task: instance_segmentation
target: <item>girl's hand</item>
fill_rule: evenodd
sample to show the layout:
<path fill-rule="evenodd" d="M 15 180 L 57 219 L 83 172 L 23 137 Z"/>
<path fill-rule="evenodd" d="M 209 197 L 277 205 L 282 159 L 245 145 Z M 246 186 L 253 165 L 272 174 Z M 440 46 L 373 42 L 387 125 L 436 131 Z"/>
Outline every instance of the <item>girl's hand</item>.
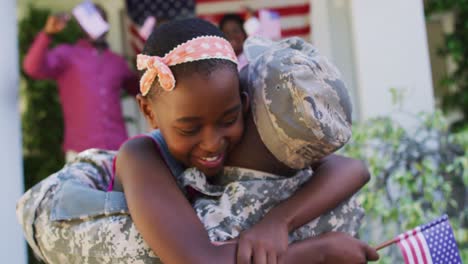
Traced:
<path fill-rule="evenodd" d="M 237 257 L 237 264 L 248 264 L 252 263 L 259 264 L 277 264 L 281 256 L 286 253 L 288 246 L 288 228 L 286 223 L 278 218 L 269 217 L 267 214 L 262 220 L 250 229 L 241 233 L 238 240 Z"/>
<path fill-rule="evenodd" d="M 366 263 L 369 261 L 375 261 L 379 259 L 379 256 L 376 250 L 367 244 L 344 233 L 338 232 L 330 232 L 316 237 L 321 240 L 323 246 L 323 250 L 324 254 L 323 263 L 328 263 L 332 264 L 337 263 L 344 263 L 357 264 Z"/>

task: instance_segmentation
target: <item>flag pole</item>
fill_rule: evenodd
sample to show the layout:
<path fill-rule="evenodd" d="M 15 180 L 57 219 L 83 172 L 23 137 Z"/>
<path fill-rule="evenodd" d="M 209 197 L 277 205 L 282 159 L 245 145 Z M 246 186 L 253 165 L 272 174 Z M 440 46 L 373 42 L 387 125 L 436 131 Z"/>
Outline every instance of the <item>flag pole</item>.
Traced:
<path fill-rule="evenodd" d="M 375 246 L 376 251 L 378 251 L 393 244 L 398 242 L 399 240 L 399 238 L 394 238 L 392 239 L 391 239 L 380 244 L 376 247 Z"/>

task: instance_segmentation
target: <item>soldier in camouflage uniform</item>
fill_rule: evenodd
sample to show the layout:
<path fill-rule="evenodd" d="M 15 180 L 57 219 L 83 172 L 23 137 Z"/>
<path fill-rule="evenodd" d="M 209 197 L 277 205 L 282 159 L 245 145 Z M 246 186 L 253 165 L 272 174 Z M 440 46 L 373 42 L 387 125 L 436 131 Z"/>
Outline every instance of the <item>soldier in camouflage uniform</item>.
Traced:
<path fill-rule="evenodd" d="M 336 69 L 317 53 L 315 49 L 300 39 L 292 38 L 275 44 L 261 39 L 251 39 L 246 44 L 246 53 L 250 60 L 248 84 L 252 98 L 254 120 L 264 143 L 277 159 L 299 171 L 291 178 L 242 168 L 226 167 L 223 175 L 216 178 L 214 182 L 208 183 L 205 176 L 196 169 L 188 169 L 177 179 L 181 188 L 190 186 L 207 196 L 194 199 L 193 206 L 207 230 L 212 241 L 223 241 L 237 237 L 239 233 L 257 223 L 265 213 L 281 201 L 289 197 L 314 174 L 307 166 L 313 161 L 331 153 L 346 143 L 350 136 L 350 109 L 349 99 Z M 18 202 L 17 215 L 26 235 L 27 240 L 36 254 L 47 263 L 160 263 L 160 261 L 141 237 L 130 217 L 123 192 L 104 192 L 109 184 L 114 153 L 91 149 L 81 154 L 61 170 L 30 189 Z M 293 232 L 290 236 L 290 241 L 296 241 L 328 231 L 343 231 L 355 236 L 364 213 L 354 196 L 337 208 Z M 303 133 L 305 126 L 316 133 Z M 286 111 L 277 107 L 287 107 Z"/>
<path fill-rule="evenodd" d="M 252 113 L 256 128 L 264 144 L 277 160 L 298 171 L 293 177 L 286 177 L 244 168 L 225 167 L 224 174 L 215 178 L 208 182 L 204 174 L 195 168 L 189 169 L 179 177 L 179 185 L 189 186 L 204 194 L 203 198 L 195 199 L 193 206 L 206 228 L 212 241 L 223 241 L 235 238 L 244 230 L 248 229 L 261 220 L 266 213 L 273 207 L 294 194 L 298 188 L 313 176 L 313 172 L 308 166 L 330 154 L 345 144 L 351 136 L 351 103 L 345 86 L 340 77 L 338 70 L 311 45 L 300 38 L 290 38 L 277 42 L 255 37 L 247 39 L 244 50 L 249 62 L 246 86 L 252 99 Z M 329 213 L 312 221 L 290 234 L 290 242 L 306 239 L 324 232 L 335 231 L 345 232 L 354 236 L 357 232 L 364 214 L 354 195 Z"/>

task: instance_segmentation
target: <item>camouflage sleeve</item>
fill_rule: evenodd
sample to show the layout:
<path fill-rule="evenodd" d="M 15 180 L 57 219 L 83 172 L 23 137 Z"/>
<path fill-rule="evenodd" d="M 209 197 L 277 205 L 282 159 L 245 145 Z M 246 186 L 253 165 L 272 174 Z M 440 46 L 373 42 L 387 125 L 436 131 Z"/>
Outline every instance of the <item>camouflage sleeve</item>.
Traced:
<path fill-rule="evenodd" d="M 358 201 L 357 195 L 355 195 L 343 202 L 337 207 L 329 212 L 324 214 L 296 230 L 290 235 L 290 241 L 299 241 L 328 232 L 334 231 L 343 232 L 356 237 L 360 228 L 365 214 L 364 210 Z"/>
<path fill-rule="evenodd" d="M 223 241 L 235 238 L 243 231 L 250 228 L 262 219 L 267 212 L 282 201 L 290 197 L 309 179 L 314 176 L 311 169 L 300 170 L 295 176 L 287 178 L 247 169 L 230 167 L 225 169 L 224 175 L 215 180 L 215 184 L 208 183 L 203 173 L 193 168 L 185 171 L 182 176 L 184 185 L 188 185 L 204 194 L 193 202 L 193 206 L 208 232 L 211 241 Z M 358 202 L 355 195 L 341 204 L 336 208 L 305 225 L 290 234 L 290 242 L 298 241 L 331 231 L 340 231 L 355 236 L 358 231 L 365 212 Z"/>
<path fill-rule="evenodd" d="M 135 227 L 126 207 L 125 200 L 122 193 L 112 192 L 105 192 L 110 179 L 113 158 L 116 153 L 100 150 L 89 150 L 79 154 L 75 160 L 69 163 L 62 169 L 39 183 L 24 194 L 17 204 L 17 216 L 25 234 L 27 240 L 36 255 L 46 263 L 83 263 L 87 264 L 110 263 L 161 263 L 159 259 L 151 250 Z"/>

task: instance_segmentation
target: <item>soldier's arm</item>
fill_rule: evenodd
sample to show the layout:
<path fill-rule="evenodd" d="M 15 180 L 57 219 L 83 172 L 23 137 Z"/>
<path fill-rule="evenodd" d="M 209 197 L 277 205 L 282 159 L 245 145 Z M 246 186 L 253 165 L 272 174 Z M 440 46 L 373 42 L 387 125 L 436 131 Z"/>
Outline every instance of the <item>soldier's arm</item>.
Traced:
<path fill-rule="evenodd" d="M 291 245 L 285 255 L 280 257 L 280 263 L 304 263 L 313 264 L 318 263 L 322 264 L 327 263 L 367 263 L 367 261 L 374 261 L 379 259 L 379 256 L 376 250 L 367 244 L 344 233 L 336 232 L 330 232 L 316 237 L 297 242 Z"/>
<path fill-rule="evenodd" d="M 354 194 L 368 182 L 370 178 L 370 174 L 366 166 L 362 161 L 333 154 L 324 158 L 311 166 L 314 170 L 314 176 L 291 197 L 271 210 L 266 216 L 282 219 L 286 224 L 290 232 L 307 223 L 321 215 L 336 207 L 342 202 Z"/>
<path fill-rule="evenodd" d="M 239 244 L 237 253 L 238 263 L 245 264 L 249 263 L 251 258 L 257 259 L 274 258 L 285 254 L 288 250 L 288 234 L 292 231 L 336 207 L 343 201 L 351 196 L 361 188 L 369 179 L 370 175 L 364 163 L 360 161 L 336 155 L 330 155 L 312 166 L 314 169 L 314 176 L 292 196 L 278 205 L 267 213 L 262 220 L 250 229 L 241 233 L 239 239 Z"/>

